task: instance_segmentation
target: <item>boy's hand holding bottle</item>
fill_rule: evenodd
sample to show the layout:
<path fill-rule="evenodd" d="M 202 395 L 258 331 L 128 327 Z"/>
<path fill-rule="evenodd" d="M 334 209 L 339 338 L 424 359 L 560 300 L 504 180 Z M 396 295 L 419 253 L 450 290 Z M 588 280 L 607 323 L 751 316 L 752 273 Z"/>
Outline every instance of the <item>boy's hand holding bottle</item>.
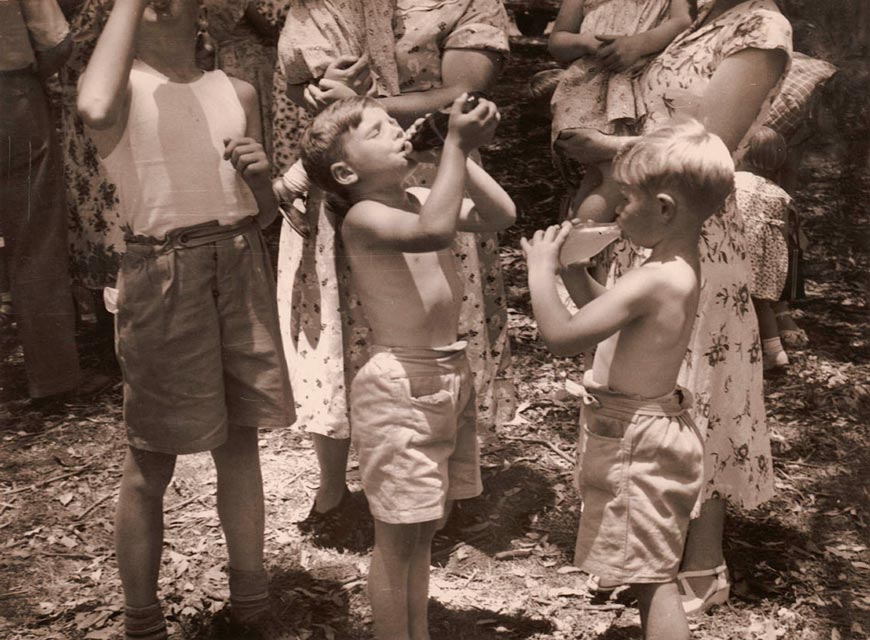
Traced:
<path fill-rule="evenodd" d="M 467 99 L 467 94 L 462 94 L 454 100 L 451 109 L 445 145 L 454 144 L 466 154 L 491 142 L 493 138 L 500 119 L 500 115 L 496 106 L 493 102 L 482 98 L 478 100 L 478 105 L 466 113 L 462 111 Z"/>
<path fill-rule="evenodd" d="M 559 252 L 573 226 L 571 222 L 567 221 L 559 225 L 551 225 L 547 229 L 536 231 L 531 239 L 521 238 L 521 246 L 526 257 L 530 278 L 536 274 L 543 275 L 556 275 L 560 270 Z"/>

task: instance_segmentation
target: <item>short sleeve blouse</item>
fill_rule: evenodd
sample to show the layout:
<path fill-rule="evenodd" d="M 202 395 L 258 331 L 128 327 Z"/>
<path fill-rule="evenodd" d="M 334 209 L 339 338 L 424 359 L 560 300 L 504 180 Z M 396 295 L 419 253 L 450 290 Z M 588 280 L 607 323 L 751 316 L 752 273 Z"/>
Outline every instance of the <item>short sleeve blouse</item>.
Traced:
<path fill-rule="evenodd" d="M 676 37 L 667 48 L 650 63 L 641 79 L 643 94 L 648 113 L 645 130 L 653 129 L 674 115 L 676 105 L 680 102 L 679 93 L 689 93 L 698 98 L 703 95 L 710 80 L 721 63 L 730 56 L 747 49 L 783 50 L 791 59 L 792 49 L 792 32 L 790 23 L 778 10 L 773 0 L 746 0 L 705 24 L 701 24 L 703 15 L 686 31 Z M 741 155 L 745 143 L 765 119 L 773 99 L 779 92 L 784 72 L 764 102 L 754 123 L 739 145 L 737 155 Z"/>

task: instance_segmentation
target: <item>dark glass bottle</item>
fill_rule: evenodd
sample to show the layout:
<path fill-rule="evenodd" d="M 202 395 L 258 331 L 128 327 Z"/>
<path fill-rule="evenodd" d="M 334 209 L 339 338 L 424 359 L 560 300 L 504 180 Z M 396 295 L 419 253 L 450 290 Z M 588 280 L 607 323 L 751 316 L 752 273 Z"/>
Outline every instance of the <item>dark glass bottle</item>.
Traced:
<path fill-rule="evenodd" d="M 410 139 L 414 151 L 427 151 L 442 146 L 447 134 L 450 114 L 449 107 L 428 114 L 421 125 Z M 478 104 L 480 99 L 485 99 L 487 95 L 482 92 L 470 92 L 462 108 L 462 112 L 466 113 L 474 109 Z"/>

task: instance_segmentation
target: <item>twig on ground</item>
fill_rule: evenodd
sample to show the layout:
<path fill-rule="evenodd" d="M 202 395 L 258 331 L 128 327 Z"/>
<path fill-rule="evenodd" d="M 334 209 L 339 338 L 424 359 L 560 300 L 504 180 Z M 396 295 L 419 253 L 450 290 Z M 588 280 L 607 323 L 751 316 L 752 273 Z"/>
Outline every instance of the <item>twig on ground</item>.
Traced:
<path fill-rule="evenodd" d="M 523 548 L 521 549 L 512 549 L 496 553 L 493 557 L 497 560 L 505 560 L 510 559 L 523 558 L 531 556 L 534 550 L 533 548 Z"/>
<path fill-rule="evenodd" d="M 73 471 L 33 483 L 24 487 L 8 490 L 2 495 L 12 495 L 40 488 L 47 485 L 79 474 L 91 467 L 99 456 L 94 456 L 93 458 Z"/>
<path fill-rule="evenodd" d="M 89 514 L 103 503 L 111 498 L 113 494 L 108 494 L 95 502 L 77 517 L 76 520 L 81 521 Z"/>
<path fill-rule="evenodd" d="M 526 443 L 537 444 L 545 446 L 570 463 L 575 464 L 575 458 L 566 453 L 557 447 L 554 443 L 540 439 L 532 439 L 519 437 L 503 436 L 506 440 L 520 441 Z"/>
<path fill-rule="evenodd" d="M 177 503 L 165 509 L 164 513 L 168 513 L 182 508 L 192 503 L 200 500 L 206 497 L 205 495 L 199 494 L 185 500 L 179 503 Z"/>
<path fill-rule="evenodd" d="M 31 593 L 32 590 L 28 589 L 20 589 L 2 593 L 0 593 L 0 600 L 14 598 L 22 596 Z"/>

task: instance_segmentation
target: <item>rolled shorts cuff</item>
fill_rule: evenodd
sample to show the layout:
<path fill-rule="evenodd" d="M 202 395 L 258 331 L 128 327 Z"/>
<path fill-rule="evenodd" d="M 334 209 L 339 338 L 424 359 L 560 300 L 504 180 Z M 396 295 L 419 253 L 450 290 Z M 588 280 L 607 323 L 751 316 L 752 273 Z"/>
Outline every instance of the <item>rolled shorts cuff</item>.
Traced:
<path fill-rule="evenodd" d="M 369 508 L 373 518 L 379 521 L 389 524 L 414 524 L 439 520 L 446 514 L 446 503 L 436 507 L 431 507 L 416 509 L 399 510 L 382 508 L 374 501 L 369 498 Z"/>

